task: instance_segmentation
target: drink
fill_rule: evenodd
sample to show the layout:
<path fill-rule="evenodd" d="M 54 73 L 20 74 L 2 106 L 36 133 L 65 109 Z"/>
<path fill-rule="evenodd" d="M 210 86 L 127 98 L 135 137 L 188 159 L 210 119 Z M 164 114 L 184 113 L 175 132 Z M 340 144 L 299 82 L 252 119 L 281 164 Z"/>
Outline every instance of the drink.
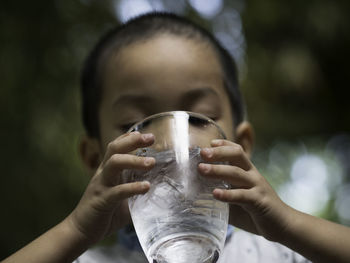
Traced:
<path fill-rule="evenodd" d="M 148 148 L 140 150 L 137 155 L 154 157 L 157 161 L 155 166 L 150 172 L 128 170 L 123 173 L 132 181 L 139 181 L 148 180 L 152 186 L 145 195 L 139 195 L 129 198 L 129 207 L 136 232 L 149 262 L 165 263 L 189 263 L 212 263 L 217 261 L 225 240 L 228 220 L 228 205 L 213 198 L 212 194 L 213 188 L 227 188 L 222 181 L 203 178 L 197 171 L 198 164 L 202 161 L 199 154 L 200 148 L 196 147 L 188 149 L 188 160 L 179 164 L 175 150 L 158 151 Z"/>

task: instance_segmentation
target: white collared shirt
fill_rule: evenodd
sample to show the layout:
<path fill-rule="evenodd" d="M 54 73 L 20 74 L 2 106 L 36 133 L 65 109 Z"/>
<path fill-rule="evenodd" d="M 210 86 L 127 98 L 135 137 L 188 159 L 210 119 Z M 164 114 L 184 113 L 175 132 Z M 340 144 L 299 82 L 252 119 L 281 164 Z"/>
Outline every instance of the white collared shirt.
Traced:
<path fill-rule="evenodd" d="M 278 243 L 269 241 L 262 237 L 240 230 L 236 230 L 226 242 L 223 251 L 217 263 L 232 263 L 236 262 L 243 263 L 302 263 L 311 262 L 295 252 L 284 246 Z M 136 251 L 132 251 L 125 248 L 120 245 L 116 244 L 109 247 L 99 247 L 88 250 L 72 263 L 149 263 L 143 253 Z"/>

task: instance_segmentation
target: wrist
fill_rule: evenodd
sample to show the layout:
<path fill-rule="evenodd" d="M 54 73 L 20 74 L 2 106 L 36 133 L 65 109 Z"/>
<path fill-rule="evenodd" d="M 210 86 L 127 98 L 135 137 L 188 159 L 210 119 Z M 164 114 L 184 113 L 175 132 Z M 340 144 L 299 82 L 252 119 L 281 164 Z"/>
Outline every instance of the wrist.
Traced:
<path fill-rule="evenodd" d="M 76 222 L 71 214 L 60 223 L 59 226 L 60 227 L 62 232 L 66 234 L 70 239 L 73 242 L 79 247 L 87 249 L 95 243 L 89 236 L 84 233 Z"/>
<path fill-rule="evenodd" d="M 283 202 L 283 205 L 280 210 L 280 214 L 278 218 L 278 222 L 275 222 L 279 225 L 274 229 L 276 230 L 271 231 L 272 235 L 266 238 L 271 241 L 281 243 L 279 244 L 287 245 L 288 242 L 295 232 L 296 226 L 300 216 L 297 210 L 296 210 Z"/>
<path fill-rule="evenodd" d="M 283 226 L 280 236 L 279 234 L 277 238 L 275 241 L 282 244 L 287 246 L 290 247 L 290 242 L 297 233 L 298 232 L 300 227 L 299 228 L 300 221 L 304 220 L 302 219 L 303 215 L 302 213 L 286 204 L 285 203 L 286 208 L 285 206 L 284 220 Z"/>

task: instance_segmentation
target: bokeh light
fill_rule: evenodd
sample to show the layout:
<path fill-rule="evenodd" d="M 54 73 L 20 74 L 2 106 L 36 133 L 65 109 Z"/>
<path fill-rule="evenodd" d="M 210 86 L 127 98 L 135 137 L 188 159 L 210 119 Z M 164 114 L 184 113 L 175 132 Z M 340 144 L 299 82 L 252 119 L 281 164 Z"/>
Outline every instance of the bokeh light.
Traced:
<path fill-rule="evenodd" d="M 242 68 L 244 64 L 245 46 L 245 40 L 244 35 L 242 29 L 242 22 L 240 14 L 237 10 L 233 9 L 227 9 L 219 16 L 213 19 L 213 31 L 215 36 L 229 52 L 231 54 L 232 54 L 239 67 Z"/>
<path fill-rule="evenodd" d="M 186 1 L 184 0 L 170 1 L 172 0 L 135 0 L 131 1 L 127 0 L 114 0 L 114 7 L 116 16 L 121 22 L 125 22 L 130 19 L 139 15 L 149 12 L 153 11 L 168 12 L 172 12 L 178 14 L 182 14 L 186 7 Z"/>
<path fill-rule="evenodd" d="M 331 141 L 334 145 L 334 137 L 328 143 L 321 140 L 310 140 L 294 142 L 278 141 L 265 150 L 257 149 L 253 160 L 259 170 L 268 180 L 277 191 L 280 196 L 286 203 L 295 208 L 304 212 L 319 216 L 334 215 L 338 215 L 341 219 L 344 213 L 337 210 L 342 210 L 346 201 L 338 201 L 341 200 L 347 200 L 348 191 L 338 192 L 339 188 L 345 185 L 346 176 L 345 167 L 335 151 L 329 146 Z M 338 206 L 334 207 L 332 202 L 337 202 Z M 348 222 L 345 218 L 342 222 Z"/>
<path fill-rule="evenodd" d="M 153 2 L 153 6 L 149 1 L 145 0 L 135 0 L 131 1 L 125 0 L 118 0 L 120 1 L 115 1 L 115 8 L 117 16 L 120 20 L 120 21 L 124 22 L 128 20 L 141 14 L 149 12 L 155 10 L 161 10 L 163 9 L 162 2 L 160 1 Z"/>
<path fill-rule="evenodd" d="M 205 18 L 210 19 L 214 17 L 219 14 L 223 7 L 223 0 L 189 0 L 190 5 L 202 16 Z"/>
<path fill-rule="evenodd" d="M 327 186 L 328 176 L 329 176 L 325 162 L 319 157 L 313 154 L 305 154 L 307 155 L 302 155 L 297 158 L 292 165 L 290 173 L 290 180 L 283 184 L 279 190 L 281 198 L 288 204 L 297 209 L 307 213 L 316 214 L 320 212 L 329 200 L 330 196 Z"/>

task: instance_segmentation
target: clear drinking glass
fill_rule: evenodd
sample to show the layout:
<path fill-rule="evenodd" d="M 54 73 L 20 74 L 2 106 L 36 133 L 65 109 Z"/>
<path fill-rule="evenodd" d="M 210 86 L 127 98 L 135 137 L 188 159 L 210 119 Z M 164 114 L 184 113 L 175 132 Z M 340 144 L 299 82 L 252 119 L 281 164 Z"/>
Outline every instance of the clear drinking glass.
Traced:
<path fill-rule="evenodd" d="M 143 171 L 129 170 L 124 171 L 124 176 L 127 181 L 149 181 L 151 185 L 150 189 L 146 194 L 134 196 L 128 200 L 129 208 L 136 232 L 145 254 L 151 263 L 212 263 L 216 262 L 223 248 L 228 224 L 228 204 L 214 199 L 212 194 L 213 188 L 227 188 L 226 184 L 220 180 L 212 180 L 202 177 L 197 170 L 198 164 L 203 161 L 200 156 L 200 148 L 209 147 L 212 139 L 225 139 L 224 133 L 216 123 L 203 115 L 181 111 L 159 113 L 149 117 L 133 126 L 129 131 L 138 131 L 142 133 L 153 133 L 155 137 L 155 143 L 149 147 L 140 149 L 134 153 L 140 156 L 152 156 L 157 160 L 154 168 L 147 172 Z"/>

